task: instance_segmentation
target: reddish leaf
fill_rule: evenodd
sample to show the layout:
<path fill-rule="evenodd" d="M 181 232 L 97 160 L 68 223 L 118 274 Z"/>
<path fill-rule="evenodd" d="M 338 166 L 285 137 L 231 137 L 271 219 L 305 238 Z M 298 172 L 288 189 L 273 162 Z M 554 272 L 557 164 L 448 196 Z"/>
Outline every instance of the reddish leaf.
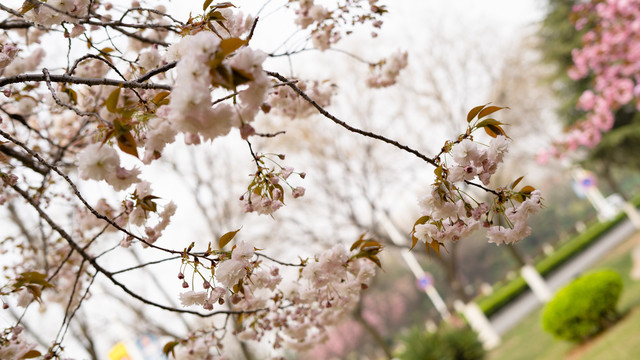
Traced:
<path fill-rule="evenodd" d="M 120 135 L 117 138 L 118 147 L 124 152 L 131 155 L 135 156 L 137 159 L 139 156 L 137 150 L 137 146 L 136 142 L 134 138 L 130 132 L 125 132 Z"/>
<path fill-rule="evenodd" d="M 478 118 L 481 118 L 488 115 L 505 108 L 505 107 L 492 106 L 488 106 L 478 113 Z"/>
<path fill-rule="evenodd" d="M 507 136 L 503 129 L 498 125 L 487 125 L 483 127 L 486 133 L 490 136 L 495 138 L 499 135 Z"/>
<path fill-rule="evenodd" d="M 43 355 L 39 352 L 40 351 L 35 350 L 30 350 L 22 356 L 22 359 L 29 359 L 39 357 Z"/>
<path fill-rule="evenodd" d="M 477 106 L 470 110 L 467 116 L 467 120 L 469 124 L 481 110 L 486 107 L 486 104 L 484 105 Z"/>

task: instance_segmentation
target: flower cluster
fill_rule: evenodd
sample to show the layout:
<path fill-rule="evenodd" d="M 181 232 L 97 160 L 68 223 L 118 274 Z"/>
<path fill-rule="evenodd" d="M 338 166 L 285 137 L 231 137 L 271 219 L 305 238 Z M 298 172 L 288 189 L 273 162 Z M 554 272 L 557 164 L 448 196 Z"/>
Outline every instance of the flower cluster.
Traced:
<path fill-rule="evenodd" d="M 296 18 L 295 23 L 303 29 L 311 28 L 311 40 L 314 47 L 322 51 L 326 50 L 339 41 L 349 32 L 344 30 L 344 25 L 352 25 L 370 23 L 372 27 L 377 29 L 382 26 L 381 15 L 386 12 L 385 6 L 377 5 L 378 0 L 368 0 L 368 6 L 364 5 L 364 0 L 349 0 L 334 9 L 329 9 L 322 5 L 318 4 L 313 0 L 293 0 L 292 3 L 298 3 L 298 8 L 295 9 Z M 377 35 L 374 31 L 372 37 Z"/>
<path fill-rule="evenodd" d="M 31 358 L 41 356 L 40 352 L 35 350 L 36 344 L 27 342 L 21 334 L 24 329 L 20 326 L 16 326 L 7 329 L 6 328 L 0 337 L 0 359 L 20 359 Z"/>
<path fill-rule="evenodd" d="M 312 259 L 301 262 L 302 269 L 298 274 L 298 279 L 284 283 L 278 267 L 266 267 L 257 259 L 253 245 L 243 241 L 236 244 L 230 252 L 206 250 L 205 256 L 218 255 L 209 269 L 201 260 L 191 260 L 186 256 L 178 276 L 184 288 L 194 288 L 180 294 L 180 300 L 183 306 L 197 305 L 206 310 L 213 310 L 215 305 L 224 303 L 227 297 L 233 309 L 244 312 L 242 327 L 236 334 L 240 339 L 259 341 L 267 335 L 273 342 L 274 349 L 284 346 L 300 349 L 307 349 L 327 338 L 326 327 L 342 322 L 359 301 L 361 291 L 366 289 L 375 272 L 375 265 L 380 263 L 375 255 L 382 249 L 380 243 L 360 238 L 349 250 L 342 245 L 337 245 Z M 193 268 L 192 285 L 186 280 L 185 271 L 189 264 Z M 196 278 L 203 279 L 202 290 L 196 290 Z M 204 275 L 204 270 L 211 273 L 216 276 Z M 191 247 L 184 250 L 190 251 Z"/>
<path fill-rule="evenodd" d="M 91 0 L 50 0 L 43 4 L 36 2 L 26 2 L 23 6 L 22 10 L 26 19 L 44 26 L 60 25 L 64 22 L 73 23 L 77 23 L 80 17 L 84 17 L 88 14 Z"/>
<path fill-rule="evenodd" d="M 285 193 L 283 185 L 288 187 L 291 191 L 293 198 L 298 198 L 304 196 L 305 192 L 305 188 L 301 186 L 293 187 L 288 180 L 292 174 L 296 173 L 299 177 L 304 179 L 307 174 L 303 172 L 299 173 L 294 172 L 294 168 L 287 166 L 281 166 L 273 159 L 264 154 L 256 155 L 254 159 L 257 166 L 257 170 L 253 175 L 252 181 L 248 187 L 247 192 L 240 197 L 245 212 L 255 212 L 262 215 L 270 215 L 279 209 L 284 205 Z M 265 160 L 269 160 L 275 164 L 275 168 L 267 166 Z M 277 156 L 283 161 L 284 155 L 281 154 Z"/>
<path fill-rule="evenodd" d="M 90 179 L 98 181 L 104 180 L 118 191 L 127 189 L 133 184 L 141 181 L 138 177 L 140 170 L 136 168 L 128 170 L 120 166 L 120 158 L 116 150 L 105 144 L 99 144 L 95 143 L 88 146 L 78 154 L 78 169 L 81 178 L 86 180 Z"/>
<path fill-rule="evenodd" d="M 395 84 L 399 75 L 401 70 L 405 68 L 408 64 L 408 55 L 406 51 L 404 52 L 398 51 L 392 55 L 387 59 L 385 59 L 372 66 L 373 73 L 367 78 L 367 86 L 374 88 L 378 88 L 391 86 Z"/>
<path fill-rule="evenodd" d="M 10 46 L 5 45 L 5 48 L 9 46 L 9 52 L 6 54 L 12 61 L 7 62 L 2 73 L 2 75 L 6 77 L 18 75 L 26 72 L 35 70 L 39 66 L 46 54 L 44 50 L 39 47 L 35 49 L 28 55 L 24 57 L 15 55 L 15 53 Z M 2 55 L 0 55 L 0 64 L 2 61 Z M 8 56 L 13 53 L 13 57 Z M 1 65 L 0 69 L 2 69 Z"/>
<path fill-rule="evenodd" d="M 301 119 L 306 118 L 315 113 L 316 109 L 307 101 L 300 96 L 292 89 L 286 86 L 276 86 L 270 91 L 266 101 L 268 112 L 278 115 L 285 116 L 294 119 Z M 332 97 L 335 91 L 335 87 L 331 84 L 327 82 L 313 81 L 301 81 L 295 84 L 320 106 L 324 108 L 330 105 Z"/>
<path fill-rule="evenodd" d="M 8 43 L 0 43 L 0 69 L 7 67 L 13 60 L 18 52 L 18 48 L 13 44 L 6 42 Z"/>
<path fill-rule="evenodd" d="M 526 224 L 527 218 L 541 207 L 541 193 L 530 186 L 525 186 L 519 191 L 513 190 L 522 178 L 515 180 L 510 186 L 491 190 L 472 182 L 477 179 L 486 187 L 490 184 L 491 177 L 497 170 L 507 151 L 510 140 L 506 136 L 500 122 L 486 117 L 503 108 L 485 105 L 474 108 L 468 115 L 469 126 L 466 133 L 454 142 L 447 142 L 440 153 L 446 157 L 436 171 L 436 182 L 431 185 L 425 195 L 419 199 L 421 217 L 416 222 L 412 231 L 413 247 L 419 240 L 439 253 L 439 247 L 449 241 L 458 241 L 481 227 L 486 228 L 489 241 L 498 244 L 510 244 L 530 235 L 530 229 Z M 473 185 L 488 191 L 494 196 L 490 203 L 480 202 L 473 198 L 465 188 Z M 483 127 L 487 133 L 492 136 L 488 146 L 481 148 L 479 144 L 473 141 L 472 132 Z"/>

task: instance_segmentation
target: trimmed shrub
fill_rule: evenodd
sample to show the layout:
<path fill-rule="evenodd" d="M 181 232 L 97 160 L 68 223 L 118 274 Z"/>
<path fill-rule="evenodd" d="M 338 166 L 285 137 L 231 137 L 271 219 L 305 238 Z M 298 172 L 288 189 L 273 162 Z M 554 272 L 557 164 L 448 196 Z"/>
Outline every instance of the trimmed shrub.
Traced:
<path fill-rule="evenodd" d="M 404 349 L 398 354 L 398 358 L 404 360 L 480 360 L 485 358 L 485 351 L 475 332 L 468 328 L 457 329 L 446 326 L 442 326 L 435 332 L 429 332 L 416 327 L 412 328 L 408 335 L 403 338 Z"/>
<path fill-rule="evenodd" d="M 616 309 L 616 305 L 622 290 L 622 280 L 619 274 L 611 270 L 601 270 L 588 273 L 578 278 L 558 292 L 552 301 L 547 304 L 542 315 L 542 323 L 544 330 L 552 334 L 557 338 L 577 342 L 582 342 L 602 331 L 619 318 Z"/>

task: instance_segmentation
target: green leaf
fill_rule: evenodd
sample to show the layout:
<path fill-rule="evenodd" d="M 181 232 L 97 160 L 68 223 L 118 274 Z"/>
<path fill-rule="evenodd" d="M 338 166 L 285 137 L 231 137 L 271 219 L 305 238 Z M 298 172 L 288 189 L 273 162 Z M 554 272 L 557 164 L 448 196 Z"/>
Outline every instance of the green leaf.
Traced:
<path fill-rule="evenodd" d="M 484 127 L 490 125 L 494 125 L 498 126 L 500 125 L 504 125 L 503 123 L 495 119 L 489 118 L 491 119 L 486 119 L 482 121 L 481 121 L 475 126 L 478 128 Z"/>
<path fill-rule="evenodd" d="M 469 124 L 481 110 L 487 106 L 487 104 L 483 105 L 477 106 L 470 110 L 467 116 L 467 120 Z"/>
<path fill-rule="evenodd" d="M 232 231 L 229 232 L 220 237 L 219 242 L 219 248 L 221 249 L 229 243 L 236 235 L 240 230 L 239 228 L 238 230 Z"/>
<path fill-rule="evenodd" d="M 442 165 L 441 165 L 434 169 L 434 173 L 437 177 L 438 179 L 442 179 L 443 169 Z"/>
<path fill-rule="evenodd" d="M 483 117 L 491 114 L 502 109 L 505 109 L 505 107 L 493 106 L 488 106 L 481 111 L 479 112 L 478 117 L 479 119 Z"/>
<path fill-rule="evenodd" d="M 105 102 L 108 111 L 112 113 L 115 113 L 116 111 L 119 98 L 121 89 L 119 86 L 118 88 L 113 91 L 109 96 Z"/>

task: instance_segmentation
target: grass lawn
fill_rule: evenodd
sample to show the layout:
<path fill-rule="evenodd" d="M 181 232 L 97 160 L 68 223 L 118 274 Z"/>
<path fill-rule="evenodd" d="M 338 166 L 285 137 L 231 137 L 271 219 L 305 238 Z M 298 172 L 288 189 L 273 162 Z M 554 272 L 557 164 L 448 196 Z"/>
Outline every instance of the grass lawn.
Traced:
<path fill-rule="evenodd" d="M 615 270 L 622 276 L 624 287 L 618 306 L 619 311 L 625 315 L 621 320 L 605 332 L 586 343 L 581 345 L 575 345 L 571 343 L 554 339 L 552 335 L 543 331 L 541 324 L 541 309 L 534 312 L 503 337 L 503 343 L 496 349 L 490 352 L 487 358 L 491 360 L 556 360 L 560 359 L 571 360 L 625 360 L 640 359 L 640 281 L 631 280 L 629 274 L 632 263 L 630 253 L 634 246 L 640 244 L 640 233 L 637 233 L 624 243 L 617 247 L 601 261 L 595 265 L 594 269 L 606 268 Z"/>

